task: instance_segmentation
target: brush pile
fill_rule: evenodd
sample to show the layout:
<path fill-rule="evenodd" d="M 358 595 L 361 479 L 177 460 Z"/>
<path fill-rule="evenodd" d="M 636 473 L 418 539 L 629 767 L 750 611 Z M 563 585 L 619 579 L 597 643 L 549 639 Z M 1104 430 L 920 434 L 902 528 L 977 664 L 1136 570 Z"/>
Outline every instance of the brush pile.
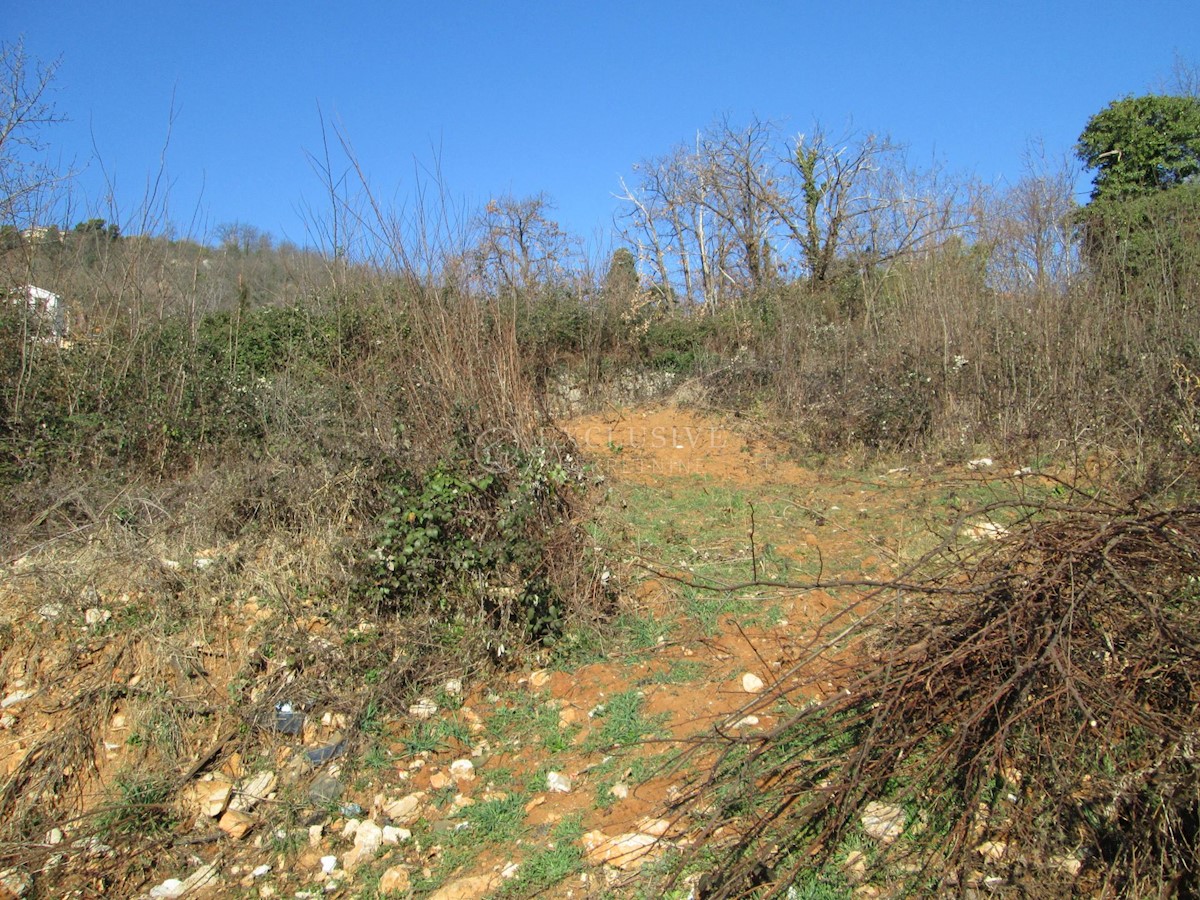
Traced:
<path fill-rule="evenodd" d="M 801 874 L 824 862 L 853 863 L 848 881 L 870 880 L 887 893 L 964 891 L 1046 896 L 1100 893 L 1107 896 L 1196 896 L 1200 888 L 1200 761 L 1197 757 L 1200 687 L 1200 508 L 1096 507 L 1042 509 L 1023 526 L 919 584 L 887 589 L 886 624 L 863 625 L 852 637 L 851 653 L 862 663 L 836 694 L 807 703 L 786 675 L 762 704 L 796 703 L 797 713 L 759 741 L 730 738 L 711 774 L 689 799 L 707 814 L 697 846 L 717 851 L 720 863 L 702 884 L 705 897 L 733 897 L 757 890 L 783 895 Z M 831 645 L 825 656 L 845 659 L 846 645 Z"/>

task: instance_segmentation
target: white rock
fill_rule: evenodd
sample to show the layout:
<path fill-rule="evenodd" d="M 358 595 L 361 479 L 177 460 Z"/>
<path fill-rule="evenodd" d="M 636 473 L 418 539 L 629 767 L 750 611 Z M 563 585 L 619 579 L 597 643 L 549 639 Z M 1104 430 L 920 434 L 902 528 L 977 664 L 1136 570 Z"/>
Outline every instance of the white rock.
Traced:
<path fill-rule="evenodd" d="M 761 678 L 750 672 L 745 672 L 741 679 L 741 683 L 743 690 L 747 693 L 756 694 L 764 690 L 765 684 Z"/>
<path fill-rule="evenodd" d="M 456 678 L 447 680 L 443 686 L 444 693 L 449 696 L 460 696 L 463 692 L 463 682 L 459 679 Z"/>
<path fill-rule="evenodd" d="M 967 529 L 969 536 L 976 540 L 994 539 L 998 539 L 1007 535 L 1009 531 L 1005 526 L 988 521 L 968 525 Z"/>
<path fill-rule="evenodd" d="M 403 824 L 410 824 L 419 818 L 419 811 L 424 795 L 420 793 L 414 793 L 397 800 L 390 801 L 383 803 L 383 810 L 390 820 Z"/>
<path fill-rule="evenodd" d="M 354 845 L 363 852 L 373 854 L 379 849 L 383 841 L 383 829 L 371 819 L 363 821 L 355 832 Z"/>
<path fill-rule="evenodd" d="M 1003 859 L 1007 850 L 1007 845 L 1005 842 L 991 841 L 985 841 L 975 848 L 975 851 L 990 861 L 997 862 Z"/>
<path fill-rule="evenodd" d="M 320 858 L 320 863 L 323 874 L 330 875 L 337 867 L 337 856 L 328 855 Z"/>
<path fill-rule="evenodd" d="M 261 864 L 251 871 L 251 877 L 256 879 L 264 876 L 271 871 L 271 866 L 268 864 Z"/>
<path fill-rule="evenodd" d="M 991 458 L 984 457 L 968 461 L 967 464 L 968 468 L 974 471 L 986 468 L 990 468 L 994 465 L 994 461 Z"/>
<path fill-rule="evenodd" d="M 473 761 L 467 759 L 462 759 L 452 762 L 449 768 L 451 777 L 457 781 L 471 781 L 475 778 Z"/>
<path fill-rule="evenodd" d="M 732 727 L 736 729 L 746 728 L 756 726 L 761 722 L 758 717 L 754 715 L 747 715 L 735 722 Z"/>
<path fill-rule="evenodd" d="M 428 698 L 421 698 L 414 704 L 408 707 L 408 711 L 410 715 L 417 719 L 426 720 L 431 718 L 438 713 L 438 706 L 434 701 Z"/>
<path fill-rule="evenodd" d="M 659 838 L 649 834 L 635 832 L 622 834 L 611 838 L 599 831 L 592 831 L 584 835 L 582 839 L 588 861 L 594 865 L 607 864 L 623 870 L 634 870 L 661 854 L 664 848 Z"/>
<path fill-rule="evenodd" d="M 612 786 L 610 792 L 613 797 L 620 800 L 627 799 L 629 795 L 629 787 L 621 782 Z"/>
<path fill-rule="evenodd" d="M 905 811 L 899 807 L 874 801 L 867 804 L 862 815 L 862 824 L 865 832 L 871 837 L 885 844 L 889 844 L 895 841 L 903 831 L 905 826 L 907 817 Z"/>
<path fill-rule="evenodd" d="M 84 615 L 85 623 L 89 626 L 94 627 L 104 623 L 110 620 L 113 615 L 109 609 L 93 608 L 86 609 Z"/>
<path fill-rule="evenodd" d="M 237 790 L 236 794 L 228 805 L 228 809 L 238 812 L 247 812 L 251 810 L 267 797 L 276 785 L 277 779 L 274 773 L 269 771 L 265 771 L 256 774 L 244 782 Z"/>
<path fill-rule="evenodd" d="M 572 788 L 571 779 L 564 774 L 552 771 L 547 774 L 547 782 L 548 790 L 552 792 L 565 793 L 569 793 Z"/>
<path fill-rule="evenodd" d="M 353 848 L 343 856 L 343 867 L 349 872 L 353 871 L 359 865 L 372 859 L 382 844 L 383 835 L 382 828 L 372 820 L 363 820 L 355 831 Z"/>
<path fill-rule="evenodd" d="M 59 604 L 46 604 L 38 608 L 37 612 L 43 619 L 51 620 L 59 618 L 63 613 L 63 607 Z"/>
<path fill-rule="evenodd" d="M 177 898 L 182 897 L 183 889 L 183 882 L 179 879 L 171 878 L 150 889 L 149 896 L 153 898 Z"/>
<path fill-rule="evenodd" d="M 382 844 L 398 844 L 404 841 L 411 839 L 413 833 L 408 829 L 389 825 L 382 828 Z"/>
<path fill-rule="evenodd" d="M 14 691 L 3 698 L 0 702 L 0 708 L 6 708 L 25 701 L 35 696 L 36 691 L 27 689 Z"/>
<path fill-rule="evenodd" d="M 1074 877 L 1079 875 L 1083 865 L 1081 860 L 1072 856 L 1053 856 L 1050 860 L 1051 864 L 1061 871 Z"/>

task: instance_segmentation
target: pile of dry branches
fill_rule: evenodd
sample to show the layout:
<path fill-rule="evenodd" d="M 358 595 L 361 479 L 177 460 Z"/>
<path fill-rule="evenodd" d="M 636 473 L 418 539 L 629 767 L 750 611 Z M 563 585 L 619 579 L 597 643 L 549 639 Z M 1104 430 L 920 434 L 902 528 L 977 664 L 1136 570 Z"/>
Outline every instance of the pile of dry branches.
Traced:
<path fill-rule="evenodd" d="M 760 705 L 794 701 L 798 711 L 760 740 L 729 738 L 712 773 L 690 798 L 690 808 L 707 813 L 697 846 L 717 852 L 721 862 L 701 893 L 713 897 L 743 896 L 758 885 L 782 894 L 800 873 L 860 845 L 874 866 L 865 877 L 906 890 L 964 890 L 973 885 L 1043 896 L 1098 891 L 1105 895 L 1195 897 L 1200 890 L 1200 762 L 1197 758 L 1200 687 L 1200 508 L 1045 509 L 1027 525 L 919 584 L 891 588 L 890 621 L 860 628 L 848 651 L 863 664 L 835 695 L 805 703 L 786 677 Z M 894 811 L 903 834 L 862 839 L 863 815 L 872 801 Z M 844 644 L 826 647 L 827 658 L 848 653 Z"/>

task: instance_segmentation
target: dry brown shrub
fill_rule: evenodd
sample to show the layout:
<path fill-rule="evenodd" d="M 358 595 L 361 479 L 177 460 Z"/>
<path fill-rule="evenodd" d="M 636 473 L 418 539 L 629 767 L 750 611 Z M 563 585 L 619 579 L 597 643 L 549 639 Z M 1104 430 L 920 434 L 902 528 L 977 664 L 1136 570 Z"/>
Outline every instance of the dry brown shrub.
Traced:
<path fill-rule="evenodd" d="M 1036 520 L 920 582 L 883 588 L 888 622 L 850 629 L 861 663 L 844 690 L 815 705 L 780 687 L 760 703 L 798 703 L 799 711 L 763 739 L 729 739 L 720 762 L 689 799 L 688 809 L 702 813 L 699 846 L 717 853 L 720 863 L 708 880 L 707 897 L 733 897 L 764 883 L 780 895 L 805 867 L 839 856 L 848 838 L 857 838 L 866 805 L 876 800 L 905 809 L 907 831 L 893 846 L 879 846 L 871 876 L 902 890 L 957 891 L 993 875 L 992 889 L 1016 895 L 1194 896 L 1200 887 L 1200 764 L 1195 753 L 1200 724 L 1200 508 L 1090 505 L 1038 509 Z M 830 644 L 822 654 L 833 660 L 839 649 Z"/>

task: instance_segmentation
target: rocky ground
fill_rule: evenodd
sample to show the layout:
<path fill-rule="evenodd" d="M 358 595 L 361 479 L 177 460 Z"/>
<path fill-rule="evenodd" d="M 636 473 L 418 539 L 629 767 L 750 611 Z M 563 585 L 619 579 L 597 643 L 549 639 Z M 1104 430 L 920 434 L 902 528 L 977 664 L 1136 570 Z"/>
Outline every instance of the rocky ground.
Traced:
<path fill-rule="evenodd" d="M 975 494 L 990 490 L 982 461 L 914 473 L 901 465 L 828 463 L 817 472 L 790 459 L 784 447 L 742 422 L 717 420 L 671 407 L 574 418 L 563 425 L 606 480 L 608 494 L 594 535 L 620 563 L 621 615 L 614 630 L 504 675 L 446 674 L 402 715 L 374 715 L 302 687 L 294 659 L 273 655 L 263 636 L 282 621 L 309 646 L 335 645 L 353 653 L 376 638 L 380 624 L 364 620 L 352 630 L 305 605 L 241 592 L 203 597 L 205 569 L 284 565 L 266 552 L 246 560 L 237 546 L 197 549 L 188 558 L 158 557 L 161 583 L 182 567 L 202 611 L 184 631 L 162 626 L 133 641 L 124 625 L 155 613 L 154 581 L 119 559 L 68 602 L 40 598 L 34 588 L 71 557 L 56 547 L 37 548 L 5 567 L 0 763 L 6 809 L 35 810 L 51 796 L 75 794 L 75 818 L 46 817 L 44 840 L 36 846 L 7 847 L 0 891 L 16 897 L 527 897 L 653 897 L 648 874 L 688 842 L 696 821 L 674 804 L 710 757 L 709 738 L 769 732 L 787 710 L 757 700 L 783 678 L 816 695 L 838 691 L 846 660 L 814 672 L 805 653 L 829 628 L 865 612 L 858 591 L 790 590 L 770 586 L 769 581 L 888 578 L 921 550 L 936 526 Z M 167 784 L 138 786 L 134 773 L 162 755 L 154 748 L 168 739 L 192 749 Z M 255 676 L 255 716 L 235 718 L 220 711 L 236 680 Z M 898 813 L 882 805 L 863 826 L 866 840 L 889 841 Z M 153 694 L 189 711 L 189 734 L 170 734 L 184 716 L 147 716 Z M 845 879 L 828 897 L 852 891 L 860 858 L 846 859 Z M 737 591 L 704 590 L 698 584 L 757 582 Z M 83 545 L 74 558 L 113 550 Z"/>

